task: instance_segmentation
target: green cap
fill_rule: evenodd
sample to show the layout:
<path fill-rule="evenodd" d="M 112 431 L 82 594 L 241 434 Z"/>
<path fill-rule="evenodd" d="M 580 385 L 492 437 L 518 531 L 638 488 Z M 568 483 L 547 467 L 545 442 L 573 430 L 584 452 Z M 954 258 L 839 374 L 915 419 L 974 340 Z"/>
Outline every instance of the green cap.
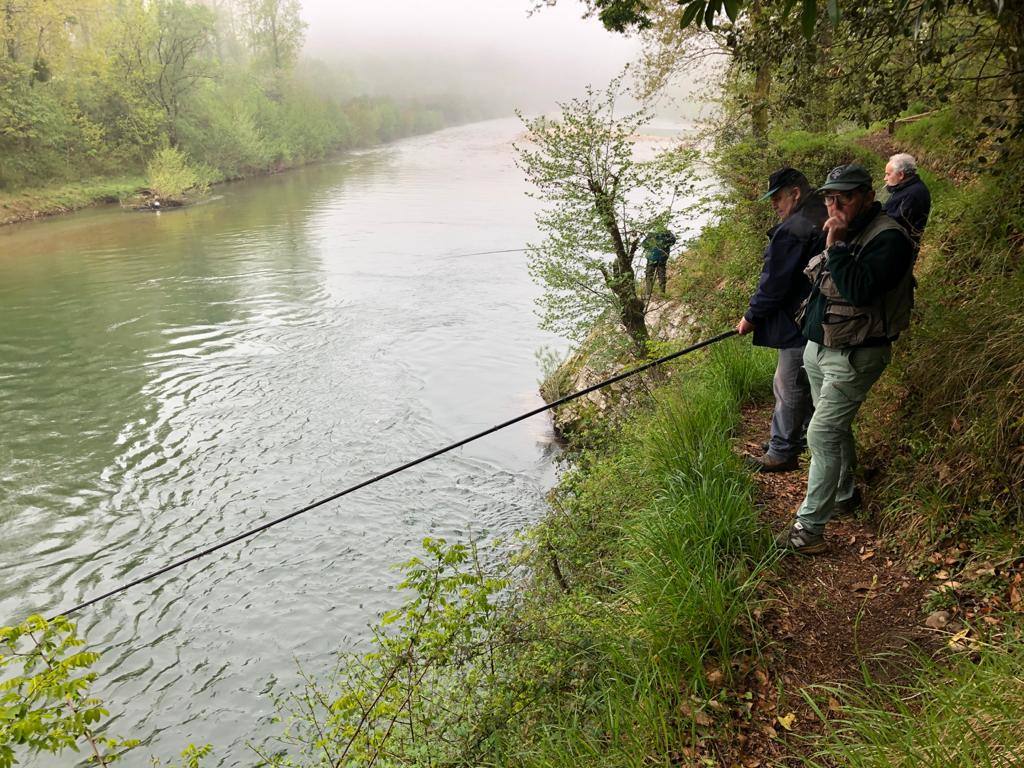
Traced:
<path fill-rule="evenodd" d="M 830 171 L 825 182 L 817 191 L 821 192 L 834 191 L 850 191 L 862 188 L 872 189 L 873 185 L 870 173 L 861 165 L 853 163 L 848 165 L 839 166 Z"/>

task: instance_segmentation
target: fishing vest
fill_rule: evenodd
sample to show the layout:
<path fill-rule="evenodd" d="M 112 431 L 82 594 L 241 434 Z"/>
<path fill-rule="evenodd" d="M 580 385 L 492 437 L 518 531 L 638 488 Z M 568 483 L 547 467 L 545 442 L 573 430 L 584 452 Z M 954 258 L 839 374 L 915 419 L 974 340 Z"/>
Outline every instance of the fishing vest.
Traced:
<path fill-rule="evenodd" d="M 801 324 L 811 298 L 818 292 L 825 298 L 825 304 L 822 322 L 823 345 L 830 348 L 845 348 L 859 346 L 869 339 L 882 339 L 895 340 L 901 332 L 909 328 L 914 299 L 915 282 L 912 262 L 896 287 L 886 292 L 869 306 L 858 306 L 847 301 L 838 290 L 828 269 L 827 249 L 811 259 L 804 271 L 812 285 L 811 293 L 802 305 L 798 320 Z M 870 241 L 883 232 L 894 229 L 907 238 L 905 230 L 886 214 L 881 212 L 850 242 L 849 246 L 856 261 Z"/>

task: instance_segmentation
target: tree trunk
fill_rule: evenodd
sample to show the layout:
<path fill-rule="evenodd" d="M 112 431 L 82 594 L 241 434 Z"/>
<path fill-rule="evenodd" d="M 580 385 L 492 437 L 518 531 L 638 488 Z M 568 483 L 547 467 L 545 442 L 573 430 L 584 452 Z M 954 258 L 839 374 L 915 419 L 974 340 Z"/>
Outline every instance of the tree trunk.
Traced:
<path fill-rule="evenodd" d="M 770 64 L 762 63 L 756 73 L 751 111 L 752 131 L 755 138 L 763 138 L 767 135 L 768 127 L 768 101 L 772 78 L 772 72 Z"/>
<path fill-rule="evenodd" d="M 595 205 L 606 230 L 611 238 L 615 249 L 615 260 L 612 265 L 611 275 L 605 274 L 607 285 L 617 299 L 620 319 L 633 344 L 637 357 L 644 357 L 647 352 L 648 331 L 646 327 L 644 305 L 637 294 L 635 274 L 632 265 L 631 254 L 628 252 L 614 212 L 614 198 L 602 186 L 599 181 L 589 180 L 588 185 L 594 197 Z"/>

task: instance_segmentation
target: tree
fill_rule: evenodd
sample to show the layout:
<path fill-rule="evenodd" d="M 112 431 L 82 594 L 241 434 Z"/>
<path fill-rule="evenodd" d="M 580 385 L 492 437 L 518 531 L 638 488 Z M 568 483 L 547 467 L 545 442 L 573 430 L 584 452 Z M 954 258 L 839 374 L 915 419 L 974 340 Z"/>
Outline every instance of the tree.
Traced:
<path fill-rule="evenodd" d="M 724 39 L 742 67 L 756 73 L 749 101 L 754 133 L 763 133 L 767 126 L 766 109 L 773 81 L 789 82 L 790 76 L 811 73 L 818 82 L 831 79 L 839 82 L 851 101 L 841 107 L 854 114 L 856 99 L 876 99 L 881 107 L 899 110 L 911 94 L 919 95 L 909 71 L 925 65 L 940 72 L 931 82 L 971 83 L 976 89 L 990 91 L 981 99 L 994 105 L 989 116 L 1002 115 L 1015 133 L 1024 132 L 1024 0 L 878 0 L 841 6 L 838 0 L 587 0 L 591 10 L 609 30 L 620 32 L 657 30 L 667 17 L 682 30 L 703 29 Z M 803 47 L 794 42 L 793 29 L 807 41 Z M 864 114 L 855 116 L 867 123 L 873 117 Z"/>
<path fill-rule="evenodd" d="M 523 119 L 528 131 L 528 143 L 517 145 L 518 163 L 536 190 L 531 194 L 545 204 L 536 219 L 545 241 L 531 248 L 530 273 L 547 288 L 541 299 L 543 326 L 580 341 L 596 318 L 610 314 L 622 324 L 637 356 L 644 356 L 649 335 L 645 320 L 645 303 L 638 288 L 636 271 L 641 242 L 647 234 L 670 223 L 673 204 L 690 185 L 690 153 L 680 150 L 664 152 L 647 161 L 638 159 L 633 137 L 652 115 L 645 107 L 622 118 L 615 116 L 616 101 L 621 89 L 621 77 L 602 93 L 588 87 L 586 96 L 563 105 L 559 119 Z"/>
<path fill-rule="evenodd" d="M 294 65 L 302 46 L 307 24 L 300 18 L 300 5 L 298 0 L 243 0 L 243 15 L 246 26 L 251 54 L 258 61 L 266 61 L 276 71 L 289 69 Z"/>
<path fill-rule="evenodd" d="M 183 0 L 160 0 L 151 4 L 135 0 L 121 19 L 121 37 L 116 50 L 119 71 L 124 80 L 164 113 L 170 146 L 178 146 L 177 123 L 187 99 L 202 81 L 212 79 L 214 75 L 214 13 L 206 7 Z"/>

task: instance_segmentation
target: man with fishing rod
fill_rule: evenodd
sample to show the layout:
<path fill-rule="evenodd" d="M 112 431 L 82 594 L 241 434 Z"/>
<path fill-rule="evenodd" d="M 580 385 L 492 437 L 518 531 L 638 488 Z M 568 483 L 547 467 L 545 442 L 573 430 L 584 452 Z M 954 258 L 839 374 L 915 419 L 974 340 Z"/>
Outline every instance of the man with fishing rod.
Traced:
<path fill-rule="evenodd" d="M 770 199 L 772 207 L 780 222 L 768 232 L 769 242 L 764 251 L 762 271 L 757 289 L 749 302 L 749 308 L 735 328 L 740 335 L 753 333 L 753 344 L 778 349 L 778 360 L 773 382 L 775 405 L 771 422 L 770 437 L 762 456 L 746 458 L 751 467 L 758 472 L 788 472 L 798 468 L 798 459 L 804 448 L 804 435 L 812 409 L 810 388 L 803 366 L 805 340 L 795 319 L 799 306 L 809 292 L 810 284 L 803 271 L 811 257 L 823 247 L 822 225 L 827 217 L 824 205 L 812 189 L 804 174 L 790 167 L 783 167 L 770 175 L 768 189 L 760 200 Z"/>

